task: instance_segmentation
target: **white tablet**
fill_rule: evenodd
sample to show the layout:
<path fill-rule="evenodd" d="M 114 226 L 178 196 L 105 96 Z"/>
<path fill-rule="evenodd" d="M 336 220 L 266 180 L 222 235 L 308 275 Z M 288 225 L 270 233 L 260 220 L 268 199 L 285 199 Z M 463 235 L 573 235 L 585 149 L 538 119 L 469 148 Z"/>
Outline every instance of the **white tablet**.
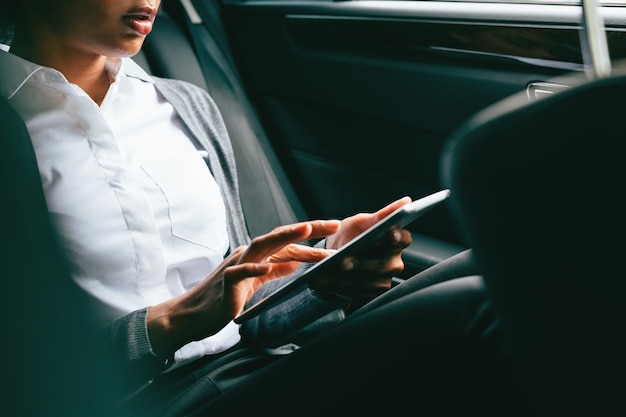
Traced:
<path fill-rule="evenodd" d="M 344 245 L 335 253 L 318 262 L 297 278 L 246 309 L 233 320 L 237 323 L 242 323 L 256 316 L 281 302 L 301 290 L 315 277 L 328 271 L 337 269 L 339 264 L 347 257 L 354 255 L 378 242 L 390 229 L 402 228 L 412 222 L 432 208 L 447 199 L 451 192 L 446 189 L 414 201 L 401 207 Z"/>

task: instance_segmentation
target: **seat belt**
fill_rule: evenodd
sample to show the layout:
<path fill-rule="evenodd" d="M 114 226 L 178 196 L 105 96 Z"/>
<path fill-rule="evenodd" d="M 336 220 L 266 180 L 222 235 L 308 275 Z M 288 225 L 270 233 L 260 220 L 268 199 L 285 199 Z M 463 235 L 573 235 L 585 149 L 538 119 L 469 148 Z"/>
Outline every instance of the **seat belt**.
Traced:
<path fill-rule="evenodd" d="M 217 10 L 210 10 L 206 12 L 210 24 L 206 25 L 191 0 L 179 0 L 184 12 L 186 24 L 211 95 L 216 102 L 226 123 L 235 154 L 238 171 L 241 200 L 248 226 L 248 231 L 252 237 L 265 233 L 277 226 L 303 220 L 308 218 L 280 164 L 243 90 L 237 73 L 224 43 L 221 48 L 216 41 L 216 37 L 226 41 Z M 208 31 L 207 26 L 212 28 L 212 34 Z"/>

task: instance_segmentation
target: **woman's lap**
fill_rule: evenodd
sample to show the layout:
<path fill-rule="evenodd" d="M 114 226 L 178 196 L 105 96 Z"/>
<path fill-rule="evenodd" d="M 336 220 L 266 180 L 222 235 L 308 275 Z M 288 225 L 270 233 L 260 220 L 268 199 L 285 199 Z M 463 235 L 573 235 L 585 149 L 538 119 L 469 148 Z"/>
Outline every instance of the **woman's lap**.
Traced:
<path fill-rule="evenodd" d="M 167 402 L 156 415 L 242 415 L 249 412 L 265 415 L 277 411 L 282 414 L 315 415 L 326 412 L 348 412 L 352 415 L 367 414 L 376 411 L 388 413 L 413 408 L 443 415 L 466 411 L 470 408 L 485 415 L 513 415 L 513 411 L 523 409 L 504 343 L 481 277 L 475 276 L 455 278 L 474 271 L 471 254 L 467 251 L 401 284 L 349 316 L 340 324 L 301 346 L 291 354 L 279 355 L 258 349 L 238 350 L 193 371 L 193 382 Z"/>
<path fill-rule="evenodd" d="M 263 368 L 207 403 L 193 415 L 221 415 L 254 412 L 263 415 L 278 411 L 282 414 L 317 415 L 327 412 L 348 412 L 354 415 L 378 412 L 398 412 L 413 408 L 443 415 L 464 412 L 470 407 L 484 415 L 514 415 L 513 411 L 520 410 L 519 393 L 502 339 L 481 278 L 475 276 L 450 280 L 401 297 L 365 314 L 347 318 L 342 324 L 289 355 Z"/>

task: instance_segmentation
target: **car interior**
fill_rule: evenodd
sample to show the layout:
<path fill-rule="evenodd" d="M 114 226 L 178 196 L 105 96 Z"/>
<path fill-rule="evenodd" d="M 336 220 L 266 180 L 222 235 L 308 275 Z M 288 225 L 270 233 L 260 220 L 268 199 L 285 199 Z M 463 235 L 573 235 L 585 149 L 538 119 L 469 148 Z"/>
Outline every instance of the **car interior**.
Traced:
<path fill-rule="evenodd" d="M 621 297 L 626 287 L 620 275 L 624 230 L 624 203 L 618 191 L 624 174 L 621 160 L 621 106 L 626 88 L 626 77 L 610 61 L 603 24 L 591 7 L 585 17 L 587 31 L 581 41 L 589 52 L 585 81 L 562 78 L 563 83 L 574 87 L 529 104 L 525 94 L 517 94 L 486 109 L 469 120 L 449 138 L 442 160 L 442 179 L 451 188 L 453 209 L 504 323 L 520 374 L 536 409 L 542 415 L 607 415 L 620 408 L 618 388 L 611 380 L 625 371 L 623 330 L 626 313 Z"/>
<path fill-rule="evenodd" d="M 626 56 L 626 7 L 597 7 L 594 1 L 565 5 L 451 2 L 361 1 L 164 0 L 155 27 L 135 61 L 154 76 L 182 79 L 207 89 L 222 111 L 235 150 L 243 205 L 252 237 L 282 224 L 314 218 L 340 218 L 362 211 L 372 211 L 405 194 L 418 198 L 449 187 L 450 201 L 410 225 L 414 243 L 405 252 L 406 270 L 397 282 L 470 248 L 504 323 L 517 364 L 537 415 L 608 415 L 622 408 L 620 379 L 624 373 L 625 304 L 619 299 L 626 289 L 621 268 L 626 233 L 624 202 L 619 193 L 623 173 L 621 113 L 626 81 L 618 61 Z M 106 392 L 113 377 L 104 362 L 90 365 L 103 379 L 86 383 L 67 370 L 82 357 L 74 342 L 89 321 L 89 309 L 72 286 L 47 213 L 33 152 L 24 125 L 4 100 L 0 108 L 3 204 L 5 247 L 1 253 L 6 275 L 23 277 L 12 281 L 1 310 L 4 316 L 22 314 L 22 323 L 6 331 L 24 336 L 4 342 L 3 351 L 12 383 L 5 391 L 5 404 L 19 404 L 25 415 L 47 415 L 51 407 L 61 415 L 111 415 Z M 49 369 L 45 378 L 25 374 L 19 364 L 26 359 L 34 370 Z M 95 341 L 80 339 L 85 350 L 101 349 Z M 45 287 L 31 288 L 30 282 L 49 276 Z M 24 313 L 24 299 L 42 309 Z M 39 337 L 47 338 L 46 353 L 37 348 Z M 54 299 L 78 300 L 60 306 Z"/>

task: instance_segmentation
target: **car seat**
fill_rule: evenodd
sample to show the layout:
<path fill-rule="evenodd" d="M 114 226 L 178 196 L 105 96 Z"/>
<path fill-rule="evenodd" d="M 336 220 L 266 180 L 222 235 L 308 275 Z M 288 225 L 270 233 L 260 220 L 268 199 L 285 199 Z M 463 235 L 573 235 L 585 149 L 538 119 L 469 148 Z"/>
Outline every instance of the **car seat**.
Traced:
<path fill-rule="evenodd" d="M 626 97 L 626 77 L 617 75 L 599 77 L 589 80 L 579 75 L 570 78 L 572 87 L 546 98 L 530 102 L 525 94 L 518 94 L 481 112 L 458 129 L 448 141 L 442 164 L 442 180 L 451 190 L 451 205 L 454 215 L 469 243 L 505 326 L 516 361 L 538 415 L 611 415 L 623 408 L 623 377 L 626 371 L 626 316 L 624 260 L 626 253 L 626 205 L 622 192 L 626 175 L 623 153 L 625 139 L 623 104 Z"/>
<path fill-rule="evenodd" d="M 2 372 L 4 383 L 1 396 L 0 414 L 27 416 L 57 415 L 72 416 L 111 416 L 115 387 L 119 387 L 119 382 L 113 383 L 112 369 L 105 358 L 106 352 L 94 332 L 95 317 L 83 292 L 76 287 L 70 277 L 67 265 L 48 214 L 34 152 L 27 130 L 21 119 L 4 98 L 0 98 L 0 191 L 2 198 L 0 205 L 0 218 L 2 222 L 2 249 L 0 253 L 3 298 L 0 304 L 0 314 L 3 319 L 3 337 L 0 350 L 3 359 Z"/>

